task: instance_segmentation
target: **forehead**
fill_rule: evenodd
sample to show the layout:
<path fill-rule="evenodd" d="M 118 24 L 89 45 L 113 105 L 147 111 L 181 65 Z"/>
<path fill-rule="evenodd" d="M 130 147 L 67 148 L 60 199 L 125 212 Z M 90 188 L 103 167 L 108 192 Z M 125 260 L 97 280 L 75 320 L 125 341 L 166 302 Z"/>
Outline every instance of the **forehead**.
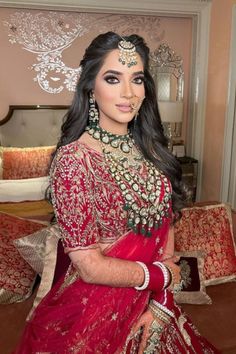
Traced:
<path fill-rule="evenodd" d="M 114 49 L 106 56 L 103 64 L 98 74 L 102 74 L 102 73 L 107 71 L 108 70 L 113 70 L 118 71 L 122 73 L 126 73 L 131 74 L 135 72 L 142 71 L 144 70 L 144 68 L 142 60 L 139 54 L 137 53 L 136 52 L 137 58 L 137 64 L 130 67 L 119 62 L 119 51 L 118 49 Z"/>

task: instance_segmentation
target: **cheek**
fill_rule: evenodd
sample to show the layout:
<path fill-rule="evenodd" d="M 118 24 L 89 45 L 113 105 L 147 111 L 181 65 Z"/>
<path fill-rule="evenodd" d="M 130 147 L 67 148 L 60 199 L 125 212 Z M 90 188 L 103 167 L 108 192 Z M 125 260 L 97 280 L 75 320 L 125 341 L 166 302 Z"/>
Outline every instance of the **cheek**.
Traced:
<path fill-rule="evenodd" d="M 136 96 L 141 98 L 141 97 L 145 96 L 145 89 L 144 84 L 140 85 L 134 85 L 136 84 L 132 85 L 132 91 L 135 96 L 136 94 Z"/>
<path fill-rule="evenodd" d="M 145 89 L 143 84 L 140 88 L 138 96 L 140 97 L 144 97 L 145 95 Z"/>
<path fill-rule="evenodd" d="M 117 99 L 117 91 L 115 87 L 116 86 L 98 85 L 100 86 L 95 87 L 94 91 L 95 99 L 98 105 L 105 105 L 114 100 Z"/>

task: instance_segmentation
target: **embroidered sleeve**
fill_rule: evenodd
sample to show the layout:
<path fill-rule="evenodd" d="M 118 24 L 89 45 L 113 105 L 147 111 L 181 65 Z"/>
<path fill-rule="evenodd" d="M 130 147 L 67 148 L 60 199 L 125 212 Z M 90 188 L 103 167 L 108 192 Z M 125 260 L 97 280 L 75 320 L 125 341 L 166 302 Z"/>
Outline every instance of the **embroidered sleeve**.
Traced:
<path fill-rule="evenodd" d="M 51 171 L 51 178 L 52 200 L 57 220 L 62 234 L 63 242 L 66 251 L 73 249 L 80 249 L 95 247 L 99 239 L 98 229 L 96 219 L 96 213 L 93 201 L 93 179 L 86 164 L 86 160 L 82 152 L 76 151 L 73 152 L 63 151 L 63 147 L 59 152 L 54 161 Z"/>

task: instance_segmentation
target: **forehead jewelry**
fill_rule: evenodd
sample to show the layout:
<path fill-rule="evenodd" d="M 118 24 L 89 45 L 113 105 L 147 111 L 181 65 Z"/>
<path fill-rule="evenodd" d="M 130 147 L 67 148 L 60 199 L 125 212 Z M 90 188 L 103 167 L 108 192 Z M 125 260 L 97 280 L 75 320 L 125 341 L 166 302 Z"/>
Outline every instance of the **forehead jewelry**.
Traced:
<path fill-rule="evenodd" d="M 137 57 L 136 48 L 134 44 L 129 41 L 127 41 L 124 39 L 123 39 L 118 43 L 119 55 L 119 62 L 121 62 L 124 66 L 125 64 L 129 67 L 130 67 L 137 64 Z"/>

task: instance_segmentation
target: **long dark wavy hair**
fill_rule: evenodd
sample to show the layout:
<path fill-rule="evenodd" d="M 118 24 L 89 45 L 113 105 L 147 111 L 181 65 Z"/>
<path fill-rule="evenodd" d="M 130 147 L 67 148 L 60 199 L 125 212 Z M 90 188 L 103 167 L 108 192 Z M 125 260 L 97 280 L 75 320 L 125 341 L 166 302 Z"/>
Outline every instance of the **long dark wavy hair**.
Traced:
<path fill-rule="evenodd" d="M 136 123 L 133 119 L 129 124 L 129 128 L 136 143 L 145 158 L 150 161 L 170 179 L 173 191 L 172 198 L 173 213 L 177 216 L 184 203 L 185 195 L 181 180 L 182 175 L 181 168 L 176 158 L 172 155 L 168 149 L 168 141 L 164 133 L 157 102 L 155 85 L 149 70 L 149 50 L 143 38 L 135 34 L 132 35 L 121 37 L 131 42 L 135 45 L 137 53 L 140 55 L 144 68 L 144 75 L 145 97 L 140 109 Z M 61 130 L 61 136 L 57 145 L 57 149 L 76 140 L 83 134 L 88 123 L 89 99 L 89 93 L 93 90 L 96 77 L 103 64 L 106 57 L 112 50 L 117 49 L 121 36 L 113 32 L 108 32 L 99 35 L 94 39 L 86 50 L 83 58 L 80 63 L 82 72 L 77 85 L 75 94 L 71 105 L 65 117 Z"/>

